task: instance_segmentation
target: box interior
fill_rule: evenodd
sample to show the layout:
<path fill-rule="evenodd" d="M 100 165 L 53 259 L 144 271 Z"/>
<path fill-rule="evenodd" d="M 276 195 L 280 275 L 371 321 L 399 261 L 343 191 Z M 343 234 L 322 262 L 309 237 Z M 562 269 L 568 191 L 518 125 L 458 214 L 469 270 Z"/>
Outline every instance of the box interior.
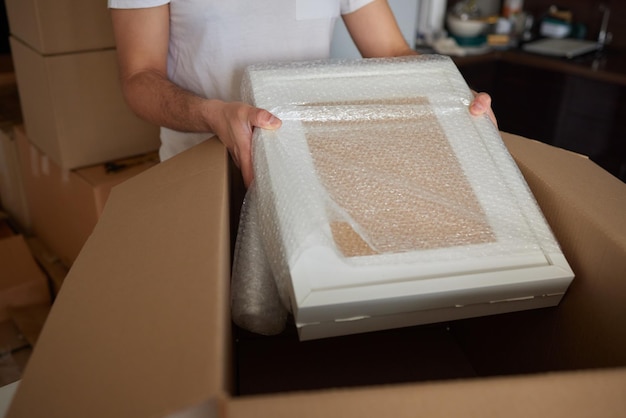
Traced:
<path fill-rule="evenodd" d="M 534 193 L 577 276 L 559 306 L 369 333 L 299 342 L 295 324 L 290 321 L 285 332 L 277 336 L 258 336 L 234 326 L 233 335 L 235 383 L 233 394 L 237 396 L 346 387 L 522 375 L 561 371 L 626 366 L 626 331 L 609 326 L 612 321 L 624 321 L 626 312 L 620 308 L 618 299 L 626 293 L 626 283 L 621 272 L 626 271 L 626 266 L 619 255 L 626 252 L 626 225 L 620 212 L 611 205 L 602 205 L 608 196 L 624 201 L 626 197 L 624 185 L 584 157 L 523 138 L 503 133 L 504 140 Z M 231 208 L 241 207 L 242 193 L 240 189 L 231 194 Z M 597 224 L 598 212 L 612 226 L 604 228 Z"/>
<path fill-rule="evenodd" d="M 243 398 L 254 395 L 309 391 L 332 388 L 349 388 L 390 384 L 476 378 L 479 376 L 458 343 L 448 323 L 441 323 L 306 341 L 300 341 L 295 323 L 291 317 L 284 332 L 275 336 L 265 336 L 252 333 L 233 324 L 231 345 L 233 382 L 229 390 L 232 396 Z M 240 173 L 231 162 L 230 186 L 231 260 L 242 207 L 246 193 Z"/>

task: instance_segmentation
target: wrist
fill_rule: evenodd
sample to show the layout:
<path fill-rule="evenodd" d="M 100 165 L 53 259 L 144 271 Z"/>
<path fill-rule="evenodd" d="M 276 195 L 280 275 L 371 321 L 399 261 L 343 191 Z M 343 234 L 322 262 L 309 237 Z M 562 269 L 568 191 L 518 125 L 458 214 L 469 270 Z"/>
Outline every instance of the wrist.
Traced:
<path fill-rule="evenodd" d="M 217 99 L 201 99 L 198 109 L 199 109 L 198 121 L 203 125 L 202 129 L 208 132 L 216 133 L 219 129 L 219 125 L 224 122 L 224 115 L 223 109 L 225 102 Z"/>

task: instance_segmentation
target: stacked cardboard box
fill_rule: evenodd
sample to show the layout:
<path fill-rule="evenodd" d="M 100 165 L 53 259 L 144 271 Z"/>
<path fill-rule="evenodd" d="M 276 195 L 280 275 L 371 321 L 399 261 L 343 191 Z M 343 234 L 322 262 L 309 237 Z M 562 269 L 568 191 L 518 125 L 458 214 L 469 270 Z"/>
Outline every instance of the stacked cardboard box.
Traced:
<path fill-rule="evenodd" d="M 137 118 L 124 102 L 118 79 L 115 47 L 109 15 L 104 2 L 97 0 L 67 0 L 52 3 L 40 0 L 10 0 L 6 2 L 11 36 L 11 47 L 26 130 L 30 140 L 63 169 L 73 169 L 154 151 L 158 148 L 158 128 Z"/>
<path fill-rule="evenodd" d="M 11 310 L 28 306 L 50 303 L 50 292 L 47 279 L 45 275 L 38 266 L 32 256 L 23 235 L 14 235 L 0 239 L 0 322 L 11 318 Z"/>
<path fill-rule="evenodd" d="M 6 7 L 10 30 L 10 42 L 22 120 L 7 127 L 2 140 L 4 160 L 11 160 L 10 173 L 5 173 L 2 193 L 11 208 L 7 208 L 24 232 L 37 237 L 44 248 L 66 266 L 70 267 L 95 225 L 111 187 L 154 164 L 159 143 L 158 128 L 136 117 L 124 101 L 119 82 L 113 31 L 106 3 L 99 0 L 64 0 L 52 2 L 40 0 L 6 0 Z M 133 163 L 118 162 L 126 159 L 135 159 Z M 107 170 L 114 165 L 118 170 Z M 118 169 L 129 165 L 130 169 Z"/>
<path fill-rule="evenodd" d="M 24 237 L 14 232 L 5 219 L 0 219 L 0 386 L 6 385 L 19 379 L 29 358 L 40 331 L 47 317 L 51 301 L 51 296 L 47 278 L 36 262 L 31 253 Z"/>
<path fill-rule="evenodd" d="M 27 136 L 23 126 L 18 126 L 14 129 L 25 195 L 31 221 L 30 228 L 33 232 L 50 251 L 57 256 L 64 265 L 71 266 L 97 222 L 112 188 L 157 163 L 158 157 L 155 152 L 132 158 L 71 170 L 64 169 L 37 148 Z"/>

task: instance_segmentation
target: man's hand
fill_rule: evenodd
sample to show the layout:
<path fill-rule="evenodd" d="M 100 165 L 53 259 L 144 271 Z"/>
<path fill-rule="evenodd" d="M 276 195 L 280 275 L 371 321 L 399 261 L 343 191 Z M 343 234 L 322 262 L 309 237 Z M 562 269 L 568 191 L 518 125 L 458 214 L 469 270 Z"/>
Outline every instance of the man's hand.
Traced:
<path fill-rule="evenodd" d="M 497 128 L 498 124 L 495 116 L 491 107 L 492 100 L 489 94 L 483 92 L 479 93 L 472 91 L 474 95 L 474 99 L 470 105 L 469 110 L 472 115 L 479 116 L 486 113 Z"/>
<path fill-rule="evenodd" d="M 281 120 L 266 110 L 254 107 L 241 102 L 223 102 L 213 101 L 214 108 L 209 112 L 213 112 L 209 118 L 213 121 L 212 125 L 213 131 L 229 151 L 236 165 L 240 168 L 245 186 L 249 187 L 254 177 L 251 154 L 252 136 L 254 128 L 277 130 L 282 124 Z"/>
<path fill-rule="evenodd" d="M 213 131 L 227 148 L 235 163 L 241 171 L 245 186 L 249 187 L 254 177 L 252 162 L 252 135 L 255 128 L 269 129 L 273 130 L 281 127 L 282 121 L 267 110 L 257 108 L 241 102 L 223 102 L 212 99 L 209 119 L 213 120 Z M 478 93 L 473 91 L 474 99 L 470 105 L 469 110 L 472 115 L 479 116 L 486 113 L 497 128 L 497 121 L 491 107 L 491 96 L 486 93 Z"/>
<path fill-rule="evenodd" d="M 343 16 L 343 20 L 350 34 L 361 54 L 364 58 L 377 57 L 388 57 L 414 55 L 419 55 L 416 51 L 410 48 L 398 26 L 392 11 L 387 1 L 383 0 L 376 0 L 351 13 Z M 487 114 L 497 128 L 497 121 L 491 107 L 491 98 L 488 94 L 473 92 L 475 97 L 470 106 L 470 114 L 477 115 Z"/>

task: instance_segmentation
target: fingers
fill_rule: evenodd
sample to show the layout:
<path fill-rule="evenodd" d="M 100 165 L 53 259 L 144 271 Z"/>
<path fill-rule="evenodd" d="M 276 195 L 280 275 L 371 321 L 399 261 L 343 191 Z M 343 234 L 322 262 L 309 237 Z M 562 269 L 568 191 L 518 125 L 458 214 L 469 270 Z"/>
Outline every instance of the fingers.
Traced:
<path fill-rule="evenodd" d="M 254 127 L 259 127 L 263 129 L 268 129 L 272 130 L 277 129 L 282 125 L 282 121 L 267 110 L 256 108 L 251 108 L 251 114 L 249 118 L 250 125 Z"/>
<path fill-rule="evenodd" d="M 273 130 L 277 129 L 282 125 L 282 121 L 267 110 L 251 107 L 248 115 L 248 119 L 247 123 L 251 128 L 248 135 L 239 142 L 239 148 L 237 154 L 238 165 L 239 165 L 246 188 L 250 186 L 254 176 L 253 169 L 251 152 L 252 132 L 252 128 L 258 127 L 259 128 Z"/>
<path fill-rule="evenodd" d="M 491 106 L 491 97 L 486 93 L 476 93 L 473 101 L 470 106 L 470 113 L 477 116 L 487 112 Z"/>
<path fill-rule="evenodd" d="M 244 183 L 246 190 L 250 186 L 254 177 L 253 169 L 252 164 L 251 158 L 249 158 L 250 154 L 247 154 L 247 158 L 240 158 L 239 164 Z"/>
<path fill-rule="evenodd" d="M 495 126 L 498 127 L 497 119 L 496 118 L 491 107 L 492 100 L 490 95 L 484 92 L 478 93 L 472 91 L 474 95 L 474 99 L 470 105 L 469 111 L 472 115 L 479 116 L 486 113 Z"/>

